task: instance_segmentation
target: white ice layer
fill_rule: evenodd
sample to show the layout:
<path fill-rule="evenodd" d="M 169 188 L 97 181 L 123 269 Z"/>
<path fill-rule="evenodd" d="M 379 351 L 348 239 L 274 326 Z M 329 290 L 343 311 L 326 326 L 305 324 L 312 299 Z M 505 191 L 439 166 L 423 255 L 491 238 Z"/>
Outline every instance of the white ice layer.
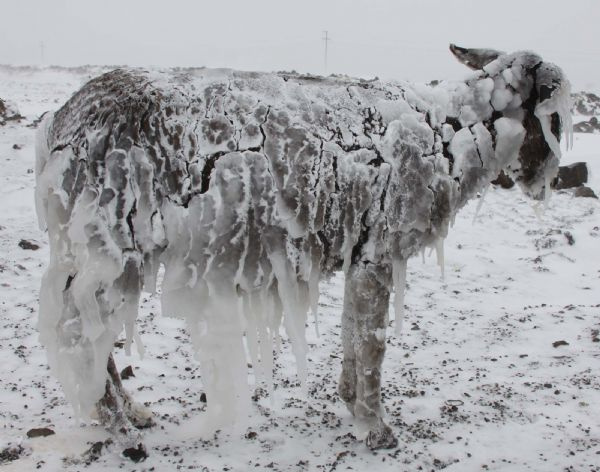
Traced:
<path fill-rule="evenodd" d="M 107 359 L 119 334 L 125 330 L 127 351 L 134 340 L 141 354 L 143 347 L 135 328 L 141 289 L 154 293 L 158 268 L 163 264 L 162 312 L 186 319 L 201 368 L 203 388 L 207 395 L 209 427 L 218 428 L 248 414 L 250 389 L 261 384 L 272 388 L 273 351 L 278 349 L 282 322 L 296 359 L 299 380 L 305 385 L 308 373 L 305 327 L 309 310 L 313 314 L 317 331 L 319 280 L 336 270 L 371 264 L 379 265 L 395 289 L 396 333 L 400 333 L 403 315 L 407 259 L 426 247 L 435 248 L 444 275 L 443 240 L 458 210 L 507 166 L 523 166 L 519 151 L 527 133 L 522 105 L 535 87 L 530 70 L 537 64 L 531 55 L 503 55 L 467 81 L 431 87 L 373 81 L 203 70 L 189 74 L 116 70 L 89 83 L 71 101 L 41 124 L 38 137 L 36 171 L 36 206 L 41 226 L 48 229 L 51 259 L 40 293 L 40 339 L 47 349 L 49 363 L 78 414 L 87 415 L 105 392 Z M 561 152 L 551 129 L 551 115 L 558 112 L 569 143 L 568 84 L 558 69 L 547 66 L 539 77 L 554 93 L 534 109 L 554 156 L 534 156 L 541 169 L 531 187 L 545 186 Z"/>
<path fill-rule="evenodd" d="M 394 259 L 392 263 L 393 265 L 393 281 L 395 294 L 394 299 L 395 327 L 395 332 L 396 336 L 400 336 L 402 332 L 404 313 L 404 304 L 406 288 L 407 259 Z"/>

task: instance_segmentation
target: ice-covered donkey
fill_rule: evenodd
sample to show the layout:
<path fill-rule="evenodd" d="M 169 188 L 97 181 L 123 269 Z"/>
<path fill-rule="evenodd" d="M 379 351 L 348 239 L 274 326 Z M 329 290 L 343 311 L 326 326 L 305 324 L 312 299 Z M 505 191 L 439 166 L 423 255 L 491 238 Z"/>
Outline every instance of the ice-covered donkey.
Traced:
<path fill-rule="evenodd" d="M 426 86 L 389 82 L 202 69 L 164 72 L 119 69 L 92 80 L 43 123 L 38 139 L 36 195 L 40 224 L 48 229 L 52 258 L 41 288 L 39 329 L 51 365 L 76 411 L 84 416 L 96 409 L 102 422 L 120 432 L 152 423 L 149 415 L 134 404 L 123 389 L 110 352 L 124 327 L 129 350 L 132 339 L 140 346 L 135 326 L 140 290 L 154 292 L 158 267 L 163 263 L 162 311 L 186 318 L 201 365 L 202 380 L 208 399 L 207 421 L 217 427 L 249 412 L 247 355 L 251 358 L 256 378 L 270 383 L 273 347 L 282 321 L 292 344 L 300 380 L 307 379 L 305 323 L 309 310 L 316 316 L 319 279 L 339 269 L 346 273 L 342 328 L 344 357 L 339 392 L 353 414 L 369 423 L 368 447 L 393 447 L 397 441 L 383 419 L 380 390 L 390 292 L 395 285 L 396 324 L 401 319 L 406 260 L 426 246 L 439 248 L 457 211 L 504 168 L 532 198 L 543 199 L 558 168 L 560 127 L 570 132 L 569 84 L 559 68 L 528 52 L 509 54 L 450 46 L 457 59 L 478 71 L 466 81 Z"/>

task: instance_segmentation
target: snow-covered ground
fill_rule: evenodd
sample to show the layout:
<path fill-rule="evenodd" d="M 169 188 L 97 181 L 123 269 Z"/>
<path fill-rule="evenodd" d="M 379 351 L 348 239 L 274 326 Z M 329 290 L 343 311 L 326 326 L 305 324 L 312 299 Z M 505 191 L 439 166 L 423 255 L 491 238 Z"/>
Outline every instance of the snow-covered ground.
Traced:
<path fill-rule="evenodd" d="M 409 261 L 404 332 L 399 340 L 390 328 L 384 371 L 384 400 L 390 423 L 399 439 L 398 449 L 372 453 L 366 447 L 335 390 L 341 367 L 340 329 L 343 276 L 321 283 L 320 337 L 315 337 L 312 320 L 307 328 L 310 348 L 308 395 L 303 395 L 296 380 L 293 357 L 285 338 L 276 362 L 274 399 L 259 390 L 255 396 L 250 429 L 239 432 L 222 432 L 206 441 L 195 433 L 202 421 L 202 382 L 183 321 L 161 316 L 157 297 L 143 296 L 139 327 L 147 350 L 144 359 L 126 357 L 122 348 L 115 348 L 118 368 L 131 365 L 136 376 L 124 381 L 126 388 L 153 410 L 158 426 L 142 433 L 151 457 L 137 465 L 120 456 L 116 444 L 90 465 L 76 461 L 82 452 L 109 435 L 96 424 L 77 424 L 56 380 L 50 376 L 36 330 L 40 279 L 49 258 L 46 237 L 37 227 L 33 201 L 34 129 L 28 126 L 43 111 L 56 108 L 98 69 L 48 70 L 0 68 L 0 98 L 16 103 L 25 120 L 0 127 L 0 358 L 2 365 L 0 388 L 0 452 L 10 446 L 23 447 L 20 458 L 0 466 L 5 471 L 47 470 L 281 470 L 402 470 L 600 471 L 600 202 L 592 198 L 574 198 L 570 191 L 555 192 L 546 211 L 538 217 L 521 191 L 490 188 L 476 222 L 472 223 L 478 201 L 472 201 L 460 214 L 446 242 L 446 275 L 443 281 L 434 257 Z M 574 148 L 564 156 L 563 163 L 586 161 L 591 171 L 589 186 L 600 195 L 600 135 L 575 134 Z M 49 426 L 56 434 L 43 438 L 27 439 L 28 429 Z M 40 245 L 38 250 L 23 249 L 18 243 L 23 239 Z"/>

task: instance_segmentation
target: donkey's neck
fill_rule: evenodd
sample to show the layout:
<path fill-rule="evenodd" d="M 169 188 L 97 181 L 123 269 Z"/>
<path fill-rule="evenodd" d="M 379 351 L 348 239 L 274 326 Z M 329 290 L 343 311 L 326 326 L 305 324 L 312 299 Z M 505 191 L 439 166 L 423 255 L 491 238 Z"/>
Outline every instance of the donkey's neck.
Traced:
<path fill-rule="evenodd" d="M 525 130 L 522 124 L 523 114 L 520 95 L 516 92 L 506 93 L 505 82 L 483 76 L 450 86 L 448 113 L 444 122 L 440 125 L 444 154 L 449 162 L 449 174 L 460 185 L 460 196 L 457 200 L 457 210 L 484 188 L 498 175 L 501 170 L 516 160 L 525 136 Z M 502 112 L 495 109 L 494 105 L 502 108 Z"/>

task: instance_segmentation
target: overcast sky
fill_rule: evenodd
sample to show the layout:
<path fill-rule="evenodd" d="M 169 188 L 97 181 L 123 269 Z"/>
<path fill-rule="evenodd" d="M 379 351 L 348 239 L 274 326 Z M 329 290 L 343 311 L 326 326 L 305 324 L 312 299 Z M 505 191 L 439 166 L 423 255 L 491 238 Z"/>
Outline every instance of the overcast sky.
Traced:
<path fill-rule="evenodd" d="M 447 48 L 449 42 L 470 47 L 491 47 L 507 51 L 530 49 L 562 67 L 571 79 L 575 89 L 600 87 L 600 0 L 316 0 L 91 0 L 0 0 L 0 64 L 56 64 L 60 65 L 109 64 L 227 67 L 250 70 L 294 70 L 321 74 L 325 71 L 323 31 L 327 30 L 330 37 L 327 72 L 363 76 L 427 81 L 436 78 L 461 78 L 466 70 L 452 59 Z"/>

